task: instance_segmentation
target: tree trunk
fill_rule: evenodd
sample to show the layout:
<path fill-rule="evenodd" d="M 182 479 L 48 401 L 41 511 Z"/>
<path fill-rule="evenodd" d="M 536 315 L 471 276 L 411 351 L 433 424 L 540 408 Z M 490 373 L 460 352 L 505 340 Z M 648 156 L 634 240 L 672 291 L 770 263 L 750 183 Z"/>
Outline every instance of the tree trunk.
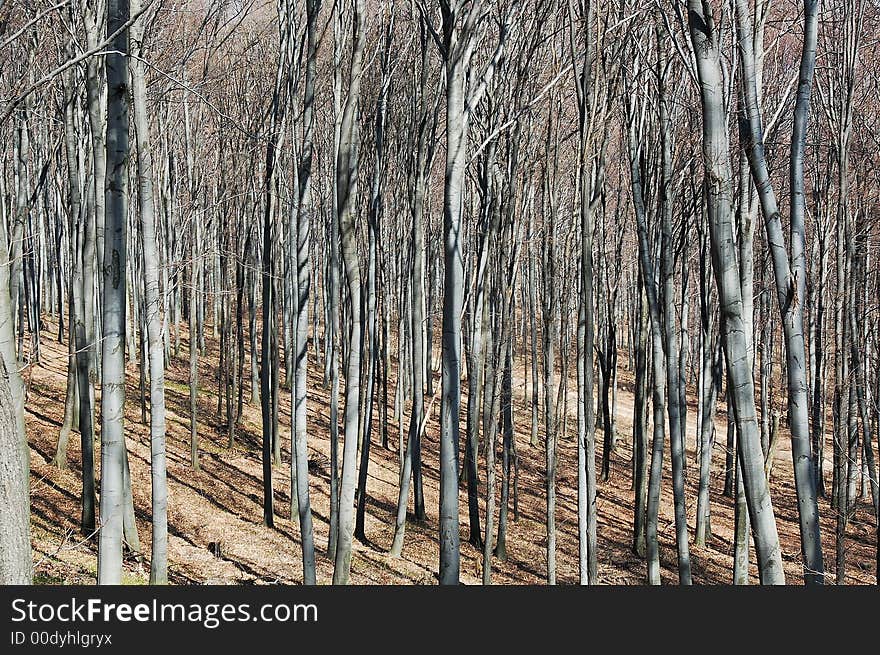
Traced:
<path fill-rule="evenodd" d="M 340 128 L 340 146 L 336 163 L 336 184 L 339 206 L 340 247 L 348 285 L 351 315 L 347 357 L 343 460 L 340 490 L 338 532 L 333 579 L 334 584 L 348 585 L 350 574 L 355 490 L 360 407 L 361 345 L 363 327 L 360 298 L 361 292 L 361 274 L 356 241 L 356 207 L 359 139 L 358 122 L 358 108 L 365 42 L 365 18 L 364 0 L 355 0 L 352 26 L 352 52 L 349 87 Z"/>
<path fill-rule="evenodd" d="M 11 303 L 9 299 L 9 274 L 11 269 L 8 258 L 8 243 L 5 220 L 0 216 L 0 477 L 4 481 L 0 488 L 0 502 L 4 508 L 0 515 L 0 585 L 32 584 L 33 569 L 30 536 L 30 502 L 29 471 L 30 453 L 25 431 L 24 414 L 24 389 L 18 367 L 18 359 L 15 349 Z"/>
<path fill-rule="evenodd" d="M 394 536 L 390 551 L 393 556 L 399 556 L 402 551 L 410 483 L 414 467 L 419 465 L 412 460 L 420 440 L 425 418 L 424 405 L 425 373 L 430 378 L 430 369 L 426 363 L 426 353 L 431 347 L 430 340 L 425 338 L 426 322 L 423 312 L 424 264 L 425 241 L 424 234 L 424 210 L 426 183 L 427 133 L 427 102 L 426 97 L 428 73 L 427 28 L 422 19 L 420 23 L 421 63 L 419 85 L 415 91 L 419 104 L 417 145 L 413 166 L 410 204 L 412 247 L 412 266 L 410 278 L 410 306 L 412 404 L 407 445 L 401 464 Z"/>
<path fill-rule="evenodd" d="M 759 575 L 763 584 L 783 584 L 784 580 L 778 534 L 767 482 L 763 469 L 763 459 L 755 409 L 754 383 L 748 365 L 748 345 L 746 340 L 740 277 L 733 245 L 732 194 L 732 176 L 719 48 L 719 36 L 712 16 L 698 0 L 688 0 L 690 35 L 696 57 L 698 78 L 700 82 L 703 125 L 703 160 L 706 176 L 711 249 L 721 311 L 721 334 L 728 370 L 737 428 L 737 451 L 742 464 L 743 480 L 757 554 Z"/>
<path fill-rule="evenodd" d="M 785 247 L 780 216 L 764 157 L 763 130 L 759 114 L 754 72 L 755 66 L 750 15 L 746 0 L 737 0 L 736 7 L 740 61 L 743 69 L 745 102 L 748 118 L 749 137 L 746 148 L 752 173 L 761 203 L 776 281 L 776 287 L 785 340 L 790 424 L 805 584 L 822 584 L 824 579 L 816 487 L 812 461 L 806 376 L 806 357 L 803 329 L 803 300 L 806 296 L 804 156 L 807 124 L 815 65 L 818 18 L 818 0 L 805 0 L 804 36 L 794 120 L 790 166 L 791 206 L 791 242 L 790 260 Z"/>
<path fill-rule="evenodd" d="M 100 513 L 102 525 L 99 535 L 98 562 L 98 584 L 120 584 L 122 568 L 123 488 L 125 372 L 125 337 L 126 315 L 127 227 L 129 184 L 127 166 L 129 151 L 129 115 L 128 32 L 122 31 L 110 45 L 113 51 L 106 56 L 108 94 L 107 105 L 107 160 L 108 174 L 106 200 L 105 234 L 102 363 L 101 502 Z M 129 17 L 129 0 L 107 0 L 107 32 L 113 33 L 127 22 Z"/>
<path fill-rule="evenodd" d="M 299 516 L 303 569 L 303 585 L 316 585 L 315 551 L 309 488 L 307 422 L 307 384 L 309 333 L 309 305 L 311 273 L 310 250 L 311 246 L 310 229 L 312 214 L 311 182 L 314 132 L 314 108 L 317 50 L 317 23 L 320 7 L 319 0 L 308 0 L 306 4 L 307 16 L 307 44 L 306 77 L 303 107 L 303 146 L 299 171 L 299 195 L 297 207 L 296 252 L 290 254 L 290 261 L 296 263 L 294 298 L 295 325 L 294 334 L 293 434 L 292 445 L 292 486 L 295 480 L 296 507 Z M 291 504 L 293 510 L 293 490 Z"/>
<path fill-rule="evenodd" d="M 67 157 L 70 206 L 69 234 L 70 244 L 69 252 L 70 262 L 70 318 L 69 333 L 75 365 L 78 406 L 77 415 L 81 441 L 81 474 L 82 486 L 81 531 L 83 535 L 92 535 L 95 530 L 95 478 L 93 457 L 94 439 L 93 416 L 93 389 L 88 376 L 89 365 L 85 329 L 82 264 L 84 255 L 82 247 L 85 227 L 80 191 L 80 173 L 75 128 L 75 105 L 76 101 L 73 72 L 66 75 L 66 92 L 68 96 L 65 108 L 66 153 Z"/>
<path fill-rule="evenodd" d="M 150 584 L 168 584 L 167 562 L 168 555 L 167 500 L 165 441 L 164 349 L 162 341 L 162 319 L 160 315 L 159 256 L 154 208 L 152 153 L 150 149 L 149 125 L 146 106 L 146 90 L 144 65 L 140 57 L 143 51 L 144 18 L 134 24 L 131 29 L 131 44 L 134 56 L 131 61 L 133 108 L 136 137 L 138 196 L 143 256 L 147 330 L 149 346 L 150 386 L 150 417 L 152 530 Z M 141 6 L 141 0 L 132 0 L 132 10 L 137 13 Z"/>
<path fill-rule="evenodd" d="M 648 360 L 647 341 L 649 336 L 648 323 L 649 314 L 645 295 L 642 271 L 638 267 L 637 276 L 637 320 L 636 324 L 637 336 L 635 342 L 635 394 L 633 415 L 634 502 L 633 552 L 640 557 L 644 558 L 646 554 L 646 508 L 648 489 L 648 428 L 647 415 L 648 393 Z"/>

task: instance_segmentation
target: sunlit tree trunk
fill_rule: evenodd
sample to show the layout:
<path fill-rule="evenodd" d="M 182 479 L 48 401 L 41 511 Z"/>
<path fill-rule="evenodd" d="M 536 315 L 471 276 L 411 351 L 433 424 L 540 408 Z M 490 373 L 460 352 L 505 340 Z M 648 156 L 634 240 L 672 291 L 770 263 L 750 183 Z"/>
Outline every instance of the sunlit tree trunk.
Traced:
<path fill-rule="evenodd" d="M 98 550 L 98 584 L 120 584 L 122 569 L 123 460 L 125 456 L 124 431 L 127 243 L 126 239 L 129 197 L 129 184 L 127 166 L 129 154 L 129 101 L 128 34 L 123 30 L 112 44 L 113 51 L 106 56 L 108 96 L 107 105 L 107 177 L 105 234 L 102 362 L 101 503 L 100 509 L 101 523 Z M 107 0 L 107 31 L 112 33 L 125 24 L 129 17 L 129 0 Z"/>

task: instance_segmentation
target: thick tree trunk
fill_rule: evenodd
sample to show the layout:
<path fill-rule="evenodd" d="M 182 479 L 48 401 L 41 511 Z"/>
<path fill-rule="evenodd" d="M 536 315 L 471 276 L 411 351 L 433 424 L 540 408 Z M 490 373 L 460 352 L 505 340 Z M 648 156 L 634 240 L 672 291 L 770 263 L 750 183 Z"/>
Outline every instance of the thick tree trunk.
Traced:
<path fill-rule="evenodd" d="M 126 315 L 127 227 L 129 184 L 127 166 L 129 151 L 129 115 L 128 34 L 124 30 L 112 43 L 112 52 L 106 56 L 108 94 L 107 107 L 107 180 L 105 234 L 102 362 L 101 505 L 100 509 L 101 523 L 98 552 L 98 584 L 117 584 L 121 582 L 124 496 L 123 489 L 125 370 L 125 337 Z M 124 25 L 129 17 L 129 0 L 107 0 L 107 31 L 111 34 Z"/>
<path fill-rule="evenodd" d="M 735 485 L 736 489 L 735 512 L 733 585 L 749 585 L 749 517 L 746 502 L 741 471 L 740 459 L 736 456 Z"/>
<path fill-rule="evenodd" d="M 458 26 L 460 2 L 455 2 L 454 10 L 444 13 L 443 28 L 447 50 L 445 63 L 446 85 L 446 133 L 447 139 L 444 187 L 444 280 L 443 284 L 441 377 L 439 538 L 440 544 L 439 567 L 439 584 L 458 584 L 460 571 L 458 474 L 459 414 L 461 399 L 461 317 L 463 305 L 464 283 L 461 225 L 468 134 L 466 109 L 465 82 L 473 37 L 471 18 L 474 10 L 469 10 L 466 25 Z"/>
<path fill-rule="evenodd" d="M 0 488 L 0 506 L 4 507 L 0 514 L 0 585 L 32 584 L 33 569 L 30 536 L 30 502 L 29 471 L 30 454 L 25 431 L 24 414 L 24 390 L 15 346 L 9 289 L 10 264 L 8 258 L 8 242 L 5 221 L 0 215 L 0 479 L 4 480 Z"/>

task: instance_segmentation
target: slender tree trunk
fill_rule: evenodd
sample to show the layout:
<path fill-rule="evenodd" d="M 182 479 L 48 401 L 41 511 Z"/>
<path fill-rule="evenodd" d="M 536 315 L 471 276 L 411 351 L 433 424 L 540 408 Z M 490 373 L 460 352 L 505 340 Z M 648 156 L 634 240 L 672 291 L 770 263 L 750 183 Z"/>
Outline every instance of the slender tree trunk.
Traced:
<path fill-rule="evenodd" d="M 352 52 L 349 87 L 340 128 L 340 146 L 336 164 L 336 183 L 339 206 L 340 247 L 348 285 L 351 315 L 347 358 L 343 461 L 340 487 L 338 532 L 333 579 L 334 584 L 348 584 L 350 575 L 354 521 L 354 494 L 355 490 L 360 407 L 361 345 L 363 327 L 360 298 L 361 286 L 361 274 L 356 241 L 356 206 L 359 140 L 358 121 L 358 108 L 365 41 L 365 18 L 364 0 L 355 0 L 352 33 Z"/>
<path fill-rule="evenodd" d="M 152 154 L 150 148 L 149 125 L 146 106 L 146 89 L 144 65 L 142 60 L 144 33 L 144 18 L 133 24 L 130 32 L 133 55 L 131 62 L 133 107 L 136 137 L 138 198 L 141 229 L 146 308 L 146 321 L 149 346 L 150 386 L 150 413 L 152 533 L 150 584 L 168 584 L 167 548 L 168 542 L 165 437 L 164 350 L 162 339 L 162 319 L 160 315 L 159 256 L 154 206 Z M 132 0 L 132 9 L 136 14 L 141 6 L 141 0 Z"/>
<path fill-rule="evenodd" d="M 70 283 L 69 301 L 70 305 L 69 339 L 72 345 L 71 350 L 75 365 L 78 406 L 77 415 L 81 441 L 81 477 L 82 483 L 81 532 L 85 535 L 93 534 L 96 526 L 95 513 L 95 497 L 93 406 L 93 389 L 88 378 L 88 353 L 85 335 L 82 264 L 84 255 L 82 246 L 85 227 L 80 191 L 80 172 L 75 129 L 76 100 L 73 71 L 67 73 L 66 86 L 67 99 L 65 111 L 66 150 L 68 165 L 68 178 L 70 205 L 69 235 Z"/>
<path fill-rule="evenodd" d="M 718 385 L 717 360 L 720 356 L 720 348 L 713 334 L 714 320 L 710 315 L 702 336 L 710 343 L 705 347 L 702 359 L 702 378 L 701 399 L 702 413 L 699 438 L 700 442 L 698 500 L 697 507 L 695 545 L 705 546 L 707 538 L 711 536 L 710 517 L 710 473 L 714 442 L 716 405 Z"/>
<path fill-rule="evenodd" d="M 640 166 L 640 147 L 638 130 L 633 108 L 627 105 L 628 137 L 628 150 L 632 196 L 635 212 L 638 236 L 639 262 L 651 320 L 652 399 L 653 415 L 653 436 L 647 498 L 646 535 L 647 557 L 647 580 L 650 585 L 660 585 L 658 527 L 663 455 L 665 435 L 665 389 L 666 369 L 665 354 L 663 350 L 662 326 L 653 266 L 651 262 L 651 249 L 648 239 L 647 216 Z"/>
<path fill-rule="evenodd" d="M 412 248 L 412 266 L 410 278 L 410 290 L 411 306 L 410 311 L 411 349 L 412 401 L 407 445 L 401 464 L 394 536 L 390 551 L 393 556 L 400 556 L 403 545 L 410 481 L 414 466 L 420 466 L 412 460 L 420 439 L 425 417 L 424 405 L 425 373 L 430 377 L 430 369 L 426 363 L 426 353 L 431 347 L 430 340 L 425 338 L 426 322 L 423 312 L 424 264 L 425 241 L 424 234 L 424 210 L 426 183 L 427 131 L 427 102 L 425 96 L 428 76 L 427 29 L 424 22 L 420 22 L 421 62 L 419 85 L 416 91 L 419 104 L 417 144 L 412 173 L 412 195 L 410 201 Z"/>
<path fill-rule="evenodd" d="M 382 64 L 382 87 L 376 103 L 374 124 L 375 158 L 372 182 L 368 227 L 368 267 L 365 297 L 367 314 L 367 337 L 364 342 L 369 355 L 362 401 L 364 408 L 361 429 L 361 452 L 357 488 L 357 508 L 354 535 L 366 543 L 365 522 L 366 491 L 368 478 L 374 398 L 374 386 L 378 356 L 377 320 L 377 282 L 379 223 L 383 210 L 383 189 L 385 170 L 384 145 L 387 102 L 388 69 L 391 43 L 393 35 L 393 16 L 386 28 Z"/>
<path fill-rule="evenodd" d="M 515 455 L 513 417 L 512 382 L 513 356 L 513 340 L 512 336 L 506 343 L 504 358 L 504 368 L 502 380 L 501 395 L 502 431 L 503 436 L 502 455 L 502 477 L 501 500 L 499 511 L 498 528 L 494 554 L 499 561 L 503 562 L 507 561 L 507 536 L 508 518 L 511 495 L 511 465 Z M 511 307 L 511 314 L 515 315 L 514 307 Z"/>
<path fill-rule="evenodd" d="M 299 171 L 299 195 L 297 207 L 296 252 L 290 254 L 290 262 L 296 262 L 296 276 L 294 294 L 294 306 L 296 325 L 294 331 L 294 357 L 293 414 L 294 426 L 292 444 L 292 486 L 295 480 L 296 505 L 299 515 L 303 568 L 303 584 L 316 585 L 315 547 L 309 491 L 307 421 L 307 386 L 309 331 L 309 305 L 311 274 L 310 250 L 311 246 L 310 229 L 312 214 L 311 184 L 314 130 L 314 112 L 317 46 L 317 23 L 320 7 L 319 0 L 308 0 L 306 4 L 307 16 L 307 44 L 306 77 L 303 107 L 303 147 Z"/>
<path fill-rule="evenodd" d="M 190 464 L 195 471 L 199 471 L 198 438 L 198 410 L 197 406 L 198 388 L 198 349 L 197 342 L 198 338 L 197 311 L 198 263 L 200 255 L 199 238 L 199 221 L 194 219 L 191 239 L 190 252 L 190 271 L 188 316 L 189 320 L 189 364 L 190 368 L 189 385 L 190 433 Z"/>
<path fill-rule="evenodd" d="M 648 325 L 649 314 L 644 288 L 644 281 L 641 268 L 637 270 L 637 321 L 636 326 L 637 334 L 635 349 L 635 376 L 636 382 L 633 415 L 634 499 L 634 507 L 633 552 L 644 559 L 646 553 L 646 509 L 648 490 L 648 427 L 647 416 L 648 394 L 648 356 L 647 343 L 649 334 Z"/>
<path fill-rule="evenodd" d="M 668 70 L 665 47 L 658 44 L 659 56 L 658 67 L 660 71 L 659 100 L 661 151 L 661 180 L 660 184 L 661 216 L 661 272 L 666 363 L 667 409 L 670 437 L 676 541 L 678 559 L 679 581 L 682 585 L 691 585 L 690 560 L 688 542 L 687 513 L 685 502 L 684 437 L 684 425 L 682 421 L 679 382 L 679 343 L 675 302 L 675 259 L 672 229 L 673 194 L 672 187 L 672 145 L 670 139 L 671 124 L 667 106 L 666 89 L 666 75 Z"/>
<path fill-rule="evenodd" d="M 538 358 L 537 319 L 536 286 L 535 256 L 532 247 L 528 245 L 527 261 L 528 280 L 527 278 L 528 294 L 529 330 L 531 349 L 531 397 L 530 401 L 531 411 L 531 424 L 530 447 L 537 448 L 539 444 L 538 430 L 539 418 L 539 391 Z M 534 195 L 534 187 L 530 186 L 529 191 L 529 206 L 527 220 L 527 244 L 531 244 L 533 217 L 532 206 Z"/>

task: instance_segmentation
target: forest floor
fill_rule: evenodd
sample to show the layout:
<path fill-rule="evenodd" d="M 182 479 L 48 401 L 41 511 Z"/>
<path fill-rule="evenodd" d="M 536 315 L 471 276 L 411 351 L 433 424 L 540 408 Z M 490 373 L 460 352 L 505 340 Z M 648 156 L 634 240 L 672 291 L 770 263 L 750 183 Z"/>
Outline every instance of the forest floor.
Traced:
<path fill-rule="evenodd" d="M 284 445 L 282 465 L 273 468 L 275 529 L 262 525 L 261 417 L 259 403 L 250 403 L 249 381 L 245 379 L 245 404 L 234 446 L 229 448 L 225 425 L 218 412 L 217 382 L 218 344 L 207 327 L 207 355 L 199 359 L 199 447 L 201 471 L 193 471 L 189 463 L 189 387 L 188 338 L 184 330 L 178 359 L 171 358 L 166 370 L 169 576 L 173 584 L 297 584 L 303 578 L 298 525 L 290 521 L 289 437 L 290 392 L 280 392 L 279 422 Z M 91 584 L 95 582 L 97 538 L 80 536 L 80 442 L 78 432 L 71 432 L 67 471 L 52 466 L 64 408 L 68 348 L 53 338 L 58 329 L 50 322 L 41 342 L 42 362 L 24 371 L 29 390 L 26 422 L 31 451 L 31 507 L 36 581 L 43 583 Z M 436 402 L 426 398 L 431 414 L 423 444 L 426 522 L 408 520 L 402 557 L 389 557 L 398 489 L 398 430 L 392 405 L 389 409 L 389 449 L 379 446 L 378 422 L 374 423 L 366 506 L 366 543 L 354 542 L 351 579 L 353 584 L 436 584 L 439 549 L 437 530 L 439 393 Z M 543 424 L 539 448 L 529 447 L 531 411 L 524 402 L 523 361 L 515 367 L 513 386 L 516 445 L 520 460 L 518 517 L 509 516 L 506 562 L 493 561 L 493 584 L 544 584 L 546 580 L 546 549 Z M 631 551 L 633 491 L 631 469 L 633 378 L 622 355 L 616 417 L 618 444 L 612 455 L 610 481 L 598 483 L 598 574 L 602 584 L 644 584 L 646 564 Z M 704 548 L 693 546 L 698 472 L 694 459 L 696 409 L 691 392 L 687 420 L 687 502 L 692 574 L 696 584 L 729 584 L 732 578 L 733 501 L 723 495 L 726 415 L 720 404 L 711 480 L 711 537 Z M 330 584 L 334 562 L 326 557 L 329 516 L 329 400 L 312 348 L 310 355 L 308 410 L 310 489 L 317 551 L 318 583 Z M 126 426 L 134 500 L 142 555 L 127 550 L 123 580 L 127 584 L 145 584 L 149 574 L 151 504 L 149 424 L 141 422 L 138 364 L 128 363 Z M 568 436 L 559 435 L 557 489 L 557 578 L 560 585 L 577 583 L 576 442 L 575 385 L 570 382 Z M 787 583 L 801 584 L 802 568 L 789 436 L 782 430 L 772 472 L 771 491 L 779 529 Z M 847 532 L 847 584 L 874 584 L 876 534 L 869 499 L 861 498 Z M 660 513 L 660 552 L 663 584 L 678 583 L 669 453 L 667 445 Z M 468 543 L 466 488 L 461 484 L 461 582 L 480 584 L 482 552 Z M 827 499 L 819 500 L 827 581 L 834 582 L 835 520 Z M 602 430 L 596 429 L 597 463 L 602 453 Z M 95 444 L 96 475 L 100 481 L 100 443 Z M 481 454 L 480 494 L 485 496 L 485 476 Z M 751 579 L 758 582 L 752 548 Z M 389 379 L 389 403 L 397 380 Z M 826 480 L 830 490 L 830 467 L 825 462 Z M 500 494 L 500 456 L 496 485 Z"/>

